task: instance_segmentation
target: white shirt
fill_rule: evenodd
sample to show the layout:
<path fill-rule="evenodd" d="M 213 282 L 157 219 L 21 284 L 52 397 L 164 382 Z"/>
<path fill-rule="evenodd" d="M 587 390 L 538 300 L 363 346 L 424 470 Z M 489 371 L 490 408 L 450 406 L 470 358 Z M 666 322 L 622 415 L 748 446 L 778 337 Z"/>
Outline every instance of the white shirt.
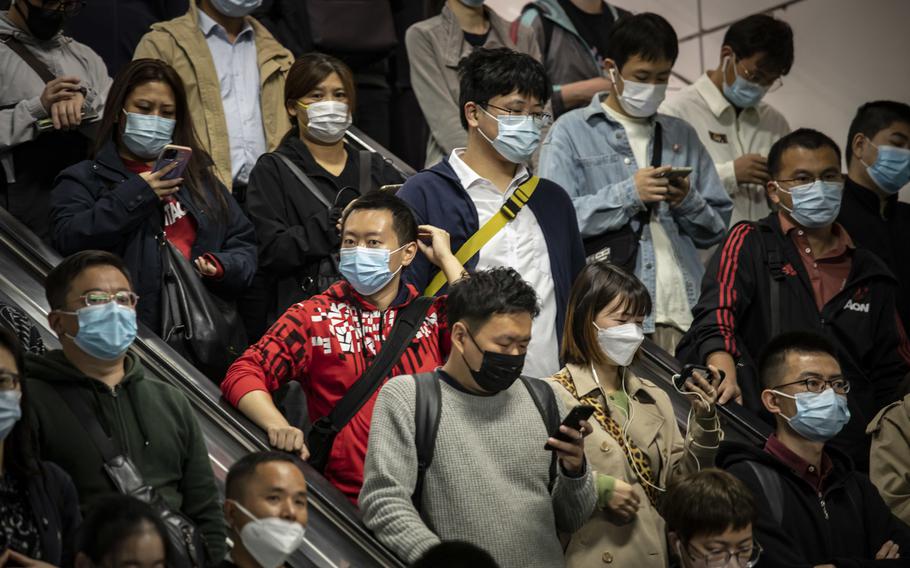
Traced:
<path fill-rule="evenodd" d="M 229 41 L 226 30 L 201 9 L 198 10 L 199 26 L 203 33 L 212 56 L 220 84 L 220 91 L 229 139 L 231 163 L 231 174 L 234 181 L 244 184 L 248 182 L 250 173 L 259 157 L 267 151 L 260 99 L 260 72 L 253 28 L 247 22 L 233 44 Z"/>
<path fill-rule="evenodd" d="M 686 293 L 685 280 L 670 239 L 658 218 L 659 208 L 655 207 L 652 214 L 652 221 L 649 225 L 655 254 L 656 286 L 656 297 L 654 303 L 656 324 L 673 325 L 686 332 L 693 321 Z M 634 157 L 639 168 L 651 166 L 651 158 L 648 154 L 648 147 L 653 134 L 653 124 L 650 118 L 633 118 L 619 113 L 603 102 L 602 106 L 607 114 L 623 126 Z"/>
<path fill-rule="evenodd" d="M 763 101 L 753 108 L 742 109 L 738 116 L 734 107 L 705 73 L 693 83 L 668 98 L 658 110 L 663 113 L 683 119 L 691 124 L 714 162 L 721 180 L 734 202 L 734 206 L 730 226 L 742 220 L 759 220 L 770 213 L 763 186 L 752 184 L 737 184 L 733 161 L 746 154 L 755 153 L 766 157 L 774 142 L 791 131 L 787 121 L 781 113 Z"/>
<path fill-rule="evenodd" d="M 533 321 L 531 342 L 529 343 L 523 373 L 528 376 L 540 378 L 551 376 L 560 370 L 558 337 L 556 327 L 557 308 L 555 289 L 545 237 L 532 210 L 525 205 L 511 222 L 507 223 L 480 251 L 477 270 L 503 266 L 513 268 L 536 291 L 541 307 L 540 314 Z M 460 159 L 465 148 L 457 148 L 450 154 L 449 163 L 476 207 L 480 228 L 496 214 L 514 192 L 516 188 L 531 176 L 524 165 L 519 166 L 513 179 L 505 192 L 501 192 L 492 182 L 480 176 Z"/>

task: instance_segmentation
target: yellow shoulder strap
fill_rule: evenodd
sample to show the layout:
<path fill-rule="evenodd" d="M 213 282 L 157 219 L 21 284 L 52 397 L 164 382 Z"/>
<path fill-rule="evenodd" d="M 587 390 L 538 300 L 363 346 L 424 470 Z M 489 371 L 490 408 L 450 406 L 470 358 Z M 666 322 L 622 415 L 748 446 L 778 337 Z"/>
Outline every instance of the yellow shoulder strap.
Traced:
<path fill-rule="evenodd" d="M 492 217 L 459 248 L 455 256 L 463 266 L 473 257 L 509 222 L 513 220 L 530 199 L 537 187 L 539 180 L 538 176 L 533 176 L 514 190 L 513 194 L 493 217 Z M 424 292 L 424 296 L 433 296 L 446 284 L 446 278 L 442 271 L 439 271 Z"/>

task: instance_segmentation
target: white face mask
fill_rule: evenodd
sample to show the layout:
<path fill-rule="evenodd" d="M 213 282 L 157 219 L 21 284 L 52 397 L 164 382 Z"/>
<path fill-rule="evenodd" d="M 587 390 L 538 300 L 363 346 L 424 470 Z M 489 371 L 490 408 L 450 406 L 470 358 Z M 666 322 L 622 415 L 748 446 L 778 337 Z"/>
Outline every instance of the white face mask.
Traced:
<path fill-rule="evenodd" d="M 628 115 L 638 118 L 646 118 L 654 115 L 665 98 L 668 84 L 660 84 L 641 83 L 622 79 L 623 90 L 618 99 L 621 107 Z M 619 78 L 615 68 L 611 68 L 609 72 L 617 93 L 619 93 Z"/>
<path fill-rule="evenodd" d="M 329 144 L 335 143 L 342 139 L 351 123 L 351 117 L 347 103 L 335 101 L 321 101 L 307 105 L 298 102 L 298 106 L 306 110 L 309 124 L 305 127 L 309 135 L 315 140 Z"/>
<path fill-rule="evenodd" d="M 252 520 L 240 530 L 240 538 L 245 548 L 256 561 L 264 568 L 277 568 L 283 565 L 290 556 L 294 552 L 304 543 L 305 527 L 298 523 L 285 520 L 277 517 L 257 518 L 235 500 L 230 500 L 237 508 Z"/>
<path fill-rule="evenodd" d="M 642 326 L 636 323 L 628 323 L 604 329 L 599 328 L 596 323 L 592 324 L 598 329 L 598 342 L 601 349 L 615 364 L 622 366 L 628 366 L 632 361 L 644 338 Z"/>

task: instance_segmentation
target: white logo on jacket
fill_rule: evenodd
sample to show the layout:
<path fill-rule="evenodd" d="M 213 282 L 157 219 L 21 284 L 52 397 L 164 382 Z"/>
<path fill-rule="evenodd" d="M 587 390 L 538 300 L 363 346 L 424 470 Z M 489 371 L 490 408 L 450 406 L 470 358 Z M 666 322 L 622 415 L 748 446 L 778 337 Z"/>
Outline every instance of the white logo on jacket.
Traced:
<path fill-rule="evenodd" d="M 870 309 L 870 303 L 865 303 L 861 304 L 852 300 L 848 300 L 844 307 L 845 310 L 849 310 L 859 312 L 869 313 Z"/>

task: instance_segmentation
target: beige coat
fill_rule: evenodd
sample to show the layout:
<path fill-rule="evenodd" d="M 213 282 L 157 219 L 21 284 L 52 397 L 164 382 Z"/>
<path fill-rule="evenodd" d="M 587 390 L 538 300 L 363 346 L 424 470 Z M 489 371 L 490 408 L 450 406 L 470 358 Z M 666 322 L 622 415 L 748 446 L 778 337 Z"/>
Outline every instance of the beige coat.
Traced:
<path fill-rule="evenodd" d="M 866 431 L 872 436 L 872 442 L 870 460 L 870 478 L 893 513 L 904 522 L 910 524 L 910 394 L 899 401 L 895 402 L 885 408 L 872 420 Z"/>
<path fill-rule="evenodd" d="M 411 80 L 416 97 L 430 128 L 430 135 L 427 146 L 426 167 L 431 166 L 450 154 L 453 149 L 467 146 L 467 133 L 461 123 L 462 109 L 458 105 L 460 89 L 457 67 L 460 60 L 472 52 L 473 48 L 465 39 L 458 22 L 449 8 L 444 6 L 440 15 L 412 25 L 407 31 L 405 39 L 410 66 Z M 540 49 L 529 28 L 518 27 L 517 43 L 510 40 L 510 23 L 489 9 L 485 8 L 490 24 L 489 34 L 483 48 L 495 48 L 506 47 L 530 55 L 540 61 Z"/>
<path fill-rule="evenodd" d="M 604 566 L 665 568 L 668 564 L 664 522 L 657 510 L 653 507 L 621 448 L 614 438 L 592 417 L 591 421 L 594 431 L 585 441 L 587 460 L 595 474 L 608 475 L 632 484 L 641 501 L 636 519 L 625 526 L 612 523 L 608 511 L 597 509 L 587 523 L 571 537 L 566 553 L 566 568 L 588 568 Z M 653 382 L 636 377 L 627 369 L 625 379 L 632 420 L 628 423 L 622 409 L 616 407 L 602 392 L 598 395 L 619 425 L 639 448 L 649 456 L 658 487 L 665 487 L 673 477 L 713 465 L 717 446 L 722 438 L 719 421 L 716 417 L 705 420 L 691 420 L 687 438 L 681 434 L 669 396 Z M 580 398 L 599 389 L 590 369 L 568 364 L 567 369 Z M 579 401 L 551 377 L 556 394 L 572 407 Z"/>
<path fill-rule="evenodd" d="M 195 132 L 202 146 L 212 156 L 219 179 L 230 189 L 232 185 L 230 144 L 216 68 L 204 36 L 198 25 L 198 14 L 194 1 L 185 16 L 151 25 L 151 30 L 140 40 L 133 59 L 146 58 L 159 59 L 174 67 L 182 79 L 187 92 L 189 110 L 193 119 Z M 260 102 L 266 142 L 269 151 L 273 151 L 291 126 L 285 106 L 284 93 L 285 81 L 294 57 L 255 18 L 247 17 L 247 21 L 253 28 L 260 72 Z"/>

